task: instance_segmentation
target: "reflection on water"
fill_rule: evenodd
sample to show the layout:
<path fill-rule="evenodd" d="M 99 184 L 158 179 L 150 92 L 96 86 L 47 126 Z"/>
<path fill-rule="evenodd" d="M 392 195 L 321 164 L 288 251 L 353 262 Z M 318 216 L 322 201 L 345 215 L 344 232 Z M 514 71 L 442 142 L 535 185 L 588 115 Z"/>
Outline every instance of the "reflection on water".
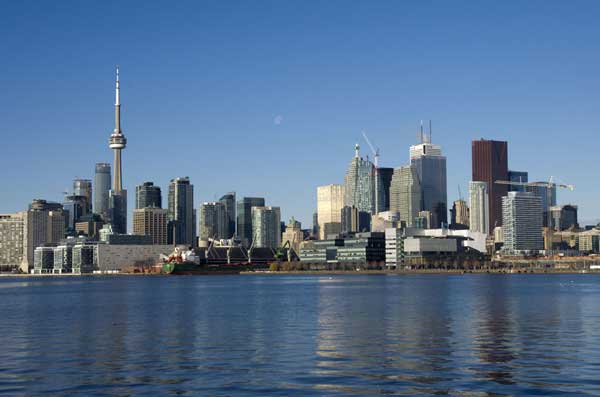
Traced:
<path fill-rule="evenodd" d="M 460 275 L 392 276 L 264 276 L 198 277 L 118 277 L 11 279 L 0 280 L 0 308 L 2 315 L 0 338 L 0 394 L 15 396 L 40 395 L 250 395 L 462 395 L 466 396 L 599 395 L 600 381 L 597 376 L 600 359 L 600 320 L 599 313 L 600 277 L 593 275 L 544 276 Z"/>

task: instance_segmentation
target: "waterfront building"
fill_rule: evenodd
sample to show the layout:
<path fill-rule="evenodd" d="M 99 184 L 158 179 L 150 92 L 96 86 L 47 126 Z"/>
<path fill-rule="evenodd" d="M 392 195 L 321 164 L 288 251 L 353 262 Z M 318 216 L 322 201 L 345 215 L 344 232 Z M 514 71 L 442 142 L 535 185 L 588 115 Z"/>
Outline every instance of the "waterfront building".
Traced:
<path fill-rule="evenodd" d="M 252 223 L 252 240 L 253 247 L 260 248 L 276 248 L 281 246 L 281 229 L 280 222 L 281 216 L 279 207 L 264 206 L 262 207 L 252 207 L 251 211 Z"/>
<path fill-rule="evenodd" d="M 221 234 L 223 236 L 222 238 L 230 239 L 234 237 L 236 233 L 236 192 L 229 192 L 221 197 L 218 201 L 224 205 L 227 222 L 226 227 Z"/>
<path fill-rule="evenodd" d="M 420 210 L 431 212 L 431 227 L 438 228 L 443 224 L 447 225 L 447 186 L 446 163 L 446 157 L 442 155 L 441 145 L 432 145 L 430 135 L 429 138 L 423 138 L 420 144 L 414 145 L 410 147 L 410 154 L 411 166 L 415 168 L 417 179 L 420 183 L 421 193 L 421 203 Z"/>
<path fill-rule="evenodd" d="M 289 221 L 283 234 L 282 235 L 281 243 L 284 247 L 288 241 L 290 246 L 298 256 L 299 253 L 300 245 L 304 239 L 304 233 L 301 227 L 301 223 L 297 221 L 292 217 Z"/>
<path fill-rule="evenodd" d="M 341 210 L 344 205 L 344 189 L 342 185 L 336 184 L 331 184 L 329 185 L 321 186 L 317 187 L 317 217 L 319 233 L 319 239 L 325 239 L 327 234 L 325 229 L 325 225 L 335 223 L 341 225 Z"/>
<path fill-rule="evenodd" d="M 412 165 L 407 165 L 395 169 L 392 178 L 390 189 L 390 212 L 399 213 L 400 221 L 409 227 L 413 226 L 416 217 L 421 210 L 422 196 L 422 191 L 421 186 L 417 172 L 416 167 Z"/>
<path fill-rule="evenodd" d="M 200 210 L 199 240 L 207 241 L 213 239 L 219 240 L 228 238 L 229 219 L 228 218 L 225 205 L 221 202 L 206 202 L 201 205 Z"/>
<path fill-rule="evenodd" d="M 367 233 L 357 233 L 356 235 L 318 241 L 308 241 L 302 244 L 300 251 L 300 258 L 301 262 L 318 265 L 322 265 L 332 269 L 353 269 L 357 268 L 370 269 L 382 269 L 385 265 L 385 237 L 384 233 L 369 232 Z"/>
<path fill-rule="evenodd" d="M 508 170 L 508 181 L 516 183 L 528 183 L 528 172 L 522 171 L 518 171 Z M 508 185 L 508 191 L 518 191 L 522 192 L 526 191 L 526 187 L 523 185 L 516 184 Z"/>
<path fill-rule="evenodd" d="M 162 199 L 161 190 L 159 186 L 155 186 L 152 182 L 144 182 L 143 184 L 136 186 L 136 204 L 135 209 L 152 208 L 162 208 Z"/>
<path fill-rule="evenodd" d="M 152 207 L 147 207 L 139 209 L 135 209 L 133 213 L 133 231 L 134 235 L 143 235 L 150 236 L 153 244 L 162 245 L 166 245 L 168 242 L 168 211 L 164 209 Z"/>
<path fill-rule="evenodd" d="M 23 247 L 23 260 L 21 264 L 21 270 L 28 273 L 33 268 L 34 262 L 34 252 L 36 248 L 46 244 L 56 243 L 63 239 L 65 231 L 65 214 L 60 203 L 47 202 L 46 200 L 36 199 L 30 205 L 28 211 L 24 212 Z"/>
<path fill-rule="evenodd" d="M 504 181 L 508 181 L 508 143 L 504 141 L 482 140 L 472 141 L 472 181 L 479 181 L 487 183 L 489 217 L 488 226 L 488 234 L 492 233 L 494 227 L 498 226 L 502 226 L 503 217 L 502 212 L 502 198 L 507 195 L 508 189 L 507 185 L 498 184 L 494 183 L 499 180 Z"/>
<path fill-rule="evenodd" d="M 94 196 L 93 212 L 100 215 L 103 221 L 107 221 L 109 218 L 109 192 L 111 188 L 111 166 L 107 163 L 96 163 L 95 167 L 94 188 L 93 192 Z"/>
<path fill-rule="evenodd" d="M 193 205 L 194 187 L 190 182 L 189 177 L 178 177 L 170 181 L 168 196 L 168 244 L 178 244 L 191 246 L 195 245 L 195 217 Z"/>
<path fill-rule="evenodd" d="M 344 196 L 343 205 L 352 206 L 356 207 L 361 211 L 367 212 L 371 214 L 375 213 L 375 169 L 373 164 L 367 159 L 361 158 L 359 152 L 359 144 L 355 145 L 355 155 L 350 164 L 344 180 Z"/>
<path fill-rule="evenodd" d="M 489 196 L 486 182 L 476 181 L 471 181 L 469 186 L 470 200 L 469 226 L 471 231 L 489 234 L 490 229 L 489 224 Z"/>
<path fill-rule="evenodd" d="M 21 212 L 9 214 L 0 214 L 0 272 L 12 271 L 18 268 L 23 260 L 24 248 L 24 223 L 25 213 Z"/>
<path fill-rule="evenodd" d="M 65 242 L 58 246 L 53 249 L 53 266 L 52 273 L 59 274 L 68 273 L 72 273 L 72 254 L 73 244 L 69 244 Z"/>
<path fill-rule="evenodd" d="M 376 204 L 375 213 L 385 212 L 390 209 L 390 191 L 391 183 L 394 171 L 394 168 L 380 167 L 376 167 Z"/>
<path fill-rule="evenodd" d="M 542 213 L 541 198 L 530 192 L 508 192 L 507 196 L 503 198 L 503 224 L 502 228 L 503 232 L 504 245 L 503 250 L 509 253 L 519 253 L 525 251 L 538 251 L 543 249 L 544 245 L 542 230 L 543 225 L 542 220 Z"/>
<path fill-rule="evenodd" d="M 110 222 L 117 233 L 127 233 L 127 190 L 123 189 L 122 178 L 122 173 L 121 152 L 126 146 L 127 141 L 121 130 L 120 123 L 120 95 L 119 70 L 117 66 L 116 71 L 115 102 L 115 128 L 109 140 L 109 146 L 114 152 L 114 176 L 112 188 L 109 192 L 109 212 Z"/>
<path fill-rule="evenodd" d="M 530 192 L 539 197 L 541 201 L 543 216 L 543 226 L 547 227 L 551 227 L 552 220 L 551 215 L 550 208 L 557 205 L 557 196 L 556 185 L 552 185 L 551 187 L 545 186 L 543 185 L 549 183 L 547 182 L 540 181 L 539 184 L 541 185 L 526 186 L 525 191 Z"/>
<path fill-rule="evenodd" d="M 169 255 L 173 249 L 173 245 L 139 244 L 133 242 L 124 244 L 98 244 L 94 247 L 94 251 L 95 262 L 94 269 L 102 273 L 109 273 L 125 271 L 131 271 L 135 268 L 149 268 L 159 263 L 161 255 Z"/>
<path fill-rule="evenodd" d="M 96 267 L 96 258 L 97 260 L 96 249 L 97 245 L 93 244 L 83 243 L 79 243 L 74 245 L 72 249 L 72 272 L 75 274 L 88 274 L 93 273 Z"/>
<path fill-rule="evenodd" d="M 341 211 L 341 234 L 347 234 L 359 232 L 367 232 L 371 231 L 371 216 L 368 212 L 360 211 L 356 207 L 352 206 L 344 206 Z"/>
<path fill-rule="evenodd" d="M 470 219 L 470 211 L 466 201 L 460 199 L 454 201 L 453 206 L 451 210 L 451 228 L 456 229 L 469 229 Z"/>
<path fill-rule="evenodd" d="M 261 197 L 243 197 L 237 204 L 237 238 L 241 241 L 243 246 L 247 248 L 252 244 L 253 235 L 252 222 L 252 207 L 265 207 L 265 199 Z"/>
<path fill-rule="evenodd" d="M 570 229 L 579 227 L 578 222 L 578 207 L 575 205 L 571 205 L 570 204 L 566 205 L 554 206 L 550 207 L 551 217 L 552 222 L 551 227 L 558 231 L 562 231 Z"/>
<path fill-rule="evenodd" d="M 50 246 L 40 246 L 34 249 L 34 263 L 33 270 L 35 274 L 52 273 L 54 265 L 54 247 Z"/>

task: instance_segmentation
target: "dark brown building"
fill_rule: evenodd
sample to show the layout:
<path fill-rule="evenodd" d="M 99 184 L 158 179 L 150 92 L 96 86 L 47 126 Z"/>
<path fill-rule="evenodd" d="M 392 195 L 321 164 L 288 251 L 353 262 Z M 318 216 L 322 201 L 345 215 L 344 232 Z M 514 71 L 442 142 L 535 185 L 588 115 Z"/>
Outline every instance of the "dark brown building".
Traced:
<path fill-rule="evenodd" d="M 490 217 L 489 224 L 490 228 L 489 232 L 492 233 L 495 226 L 502 226 L 502 197 L 507 195 L 508 190 L 507 185 L 494 184 L 498 180 L 508 181 L 508 143 L 504 141 L 482 140 L 472 141 L 472 181 L 482 181 L 488 183 L 489 201 L 489 211 Z"/>

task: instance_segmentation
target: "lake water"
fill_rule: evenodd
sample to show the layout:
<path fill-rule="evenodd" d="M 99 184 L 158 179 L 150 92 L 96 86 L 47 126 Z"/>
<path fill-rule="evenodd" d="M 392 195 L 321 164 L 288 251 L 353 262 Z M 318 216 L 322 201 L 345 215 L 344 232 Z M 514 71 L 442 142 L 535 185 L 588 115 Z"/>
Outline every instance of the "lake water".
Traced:
<path fill-rule="evenodd" d="M 28 278 L 0 278 L 0 394 L 15 396 L 37 395 L 68 396 L 119 395 L 293 396 L 330 395 L 455 395 L 459 396 L 600 395 L 600 275 L 542 275 L 302 276 L 264 275 L 260 276 L 161 277 L 145 276 Z"/>

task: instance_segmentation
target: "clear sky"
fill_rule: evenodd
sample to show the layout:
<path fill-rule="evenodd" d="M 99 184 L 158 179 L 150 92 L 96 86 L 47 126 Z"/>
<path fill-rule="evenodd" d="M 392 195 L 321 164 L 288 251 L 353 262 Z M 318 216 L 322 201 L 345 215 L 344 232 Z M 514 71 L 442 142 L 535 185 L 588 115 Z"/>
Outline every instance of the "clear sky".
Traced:
<path fill-rule="evenodd" d="M 448 203 L 457 198 L 459 184 L 465 196 L 471 173 L 471 139 L 483 138 L 509 140 L 509 168 L 530 171 L 530 180 L 546 180 L 552 175 L 564 182 L 575 184 L 575 192 L 559 191 L 559 202 L 579 204 L 581 220 L 600 218 L 599 153 L 600 2 L 590 1 L 475 1 L 471 2 L 345 1 L 136 2 L 114 1 L 3 1 L 0 6 L 0 129 L 3 140 L 0 160 L 1 212 L 22 211 L 33 198 L 60 200 L 74 177 L 93 178 L 95 162 L 113 162 L 107 140 L 113 128 L 114 100 L 114 64 L 121 66 L 122 129 L 129 142 L 123 154 L 124 182 L 132 208 L 136 184 L 149 180 L 163 187 L 164 202 L 169 179 L 188 175 L 195 186 L 195 206 L 233 190 L 242 195 L 265 196 L 268 204 L 281 206 L 283 220 L 295 215 L 308 228 L 316 205 L 316 185 L 341 183 L 357 141 L 364 155 L 369 153 L 360 133 L 364 129 L 381 152 L 380 165 L 396 167 L 408 163 L 408 147 L 415 142 L 420 120 L 433 119 L 433 142 L 441 145 L 448 158 Z"/>

